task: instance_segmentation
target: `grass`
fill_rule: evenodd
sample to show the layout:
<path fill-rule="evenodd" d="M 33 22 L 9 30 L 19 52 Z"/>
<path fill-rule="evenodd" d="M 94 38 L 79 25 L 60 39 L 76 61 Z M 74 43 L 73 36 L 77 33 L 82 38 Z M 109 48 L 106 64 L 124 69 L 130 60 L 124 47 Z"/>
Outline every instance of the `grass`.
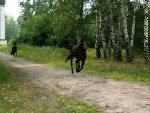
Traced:
<path fill-rule="evenodd" d="M 100 109 L 98 106 L 94 105 L 89 105 L 81 101 L 79 101 L 71 97 L 64 96 L 60 95 L 53 90 L 47 90 L 38 86 L 23 76 L 19 76 L 17 75 L 4 65 L 1 62 L 0 66 L 3 67 L 3 73 L 9 73 L 9 77 L 7 77 L 7 80 L 2 79 L 4 80 L 0 83 L 0 113 L 103 113 L 98 109 Z M 0 80 L 1 78 L 3 76 L 0 76 Z"/>
<path fill-rule="evenodd" d="M 97 60 L 94 58 L 95 54 L 95 50 L 89 48 L 87 51 L 87 58 L 83 72 L 85 72 L 92 75 L 96 75 L 101 77 L 110 78 L 121 80 L 136 82 L 139 82 L 150 83 L 150 65 L 139 62 L 135 62 L 129 63 L 125 61 L 121 62 L 105 61 L 102 59 Z M 66 68 L 70 68 L 70 62 L 64 63 L 65 59 L 69 52 L 69 51 L 63 48 L 45 47 L 38 47 L 26 45 L 18 45 L 18 57 L 20 57 L 28 60 L 34 62 L 48 65 L 53 66 L 63 67 Z M 8 53 L 10 53 L 10 49 L 11 47 L 10 45 L 8 46 L 2 46 L 0 47 L 0 51 Z M 125 57 L 125 52 L 123 52 L 123 56 Z"/>
<path fill-rule="evenodd" d="M 9 70 L 8 72 L 9 69 L 6 65 L 1 62 L 0 63 L 0 85 L 3 81 L 4 82 L 9 79 L 13 77 L 14 76 L 13 73 L 12 74 Z"/>

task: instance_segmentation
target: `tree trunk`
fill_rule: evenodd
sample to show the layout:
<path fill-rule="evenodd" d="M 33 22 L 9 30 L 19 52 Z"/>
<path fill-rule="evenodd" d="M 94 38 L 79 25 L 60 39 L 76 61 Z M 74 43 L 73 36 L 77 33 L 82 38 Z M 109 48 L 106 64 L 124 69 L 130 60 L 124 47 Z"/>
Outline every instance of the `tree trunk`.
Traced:
<path fill-rule="evenodd" d="M 114 29 L 113 22 L 113 18 L 112 9 L 110 12 L 110 24 L 111 34 L 110 38 L 112 42 L 112 45 L 114 53 L 114 61 L 117 61 L 117 54 L 116 45 L 115 38 Z"/>
<path fill-rule="evenodd" d="M 107 52 L 106 41 L 104 35 L 103 28 L 101 27 L 105 25 L 102 24 L 102 10 L 99 10 L 99 20 L 101 24 L 100 25 L 100 35 L 102 43 L 103 49 L 103 51 L 104 59 L 107 60 Z"/>
<path fill-rule="evenodd" d="M 78 20 L 76 31 L 76 35 L 77 43 L 79 44 L 82 38 L 83 34 L 83 12 L 84 2 L 81 0 L 80 5 L 80 10 L 79 14 L 80 16 Z"/>
<path fill-rule="evenodd" d="M 144 7 L 145 5 L 144 9 L 145 7 L 144 12 L 144 51 L 145 59 L 145 63 L 149 63 L 149 52 L 148 39 L 148 0 L 145 0 Z"/>
<path fill-rule="evenodd" d="M 132 27 L 131 40 L 131 56 L 133 60 L 134 57 L 134 40 L 135 28 L 136 16 L 137 2 L 139 0 L 134 0 L 134 11 L 133 18 Z"/>
<path fill-rule="evenodd" d="M 109 38 L 109 48 L 108 46 L 109 50 L 109 61 L 111 58 L 111 46 L 112 48 L 111 38 Z"/>
<path fill-rule="evenodd" d="M 99 5 L 100 5 L 99 0 L 94 1 L 96 2 L 96 40 L 95 45 L 96 53 L 96 57 L 97 59 L 101 58 L 100 45 L 100 34 L 101 24 L 100 20 L 101 21 L 100 17 L 100 13 L 98 12 L 100 12 Z"/>
<path fill-rule="evenodd" d="M 127 27 L 127 19 L 125 11 L 125 8 L 124 3 L 125 5 L 124 0 L 121 0 L 121 12 L 123 24 L 123 29 L 125 37 L 126 49 L 126 51 L 127 61 L 130 62 L 132 61 L 131 54 L 130 40 L 129 37 Z"/>
<path fill-rule="evenodd" d="M 104 59 L 107 60 L 107 50 L 105 38 L 103 32 L 103 30 L 101 30 L 101 34 L 102 42 L 103 49 Z"/>
<path fill-rule="evenodd" d="M 79 44 L 81 40 L 80 31 L 77 27 L 76 30 L 76 36 L 77 44 Z"/>
<path fill-rule="evenodd" d="M 117 61 L 122 61 L 123 60 L 122 57 L 122 30 L 120 22 L 120 18 L 119 20 L 119 24 L 118 37 L 118 42 L 117 46 L 118 44 L 117 55 Z"/>

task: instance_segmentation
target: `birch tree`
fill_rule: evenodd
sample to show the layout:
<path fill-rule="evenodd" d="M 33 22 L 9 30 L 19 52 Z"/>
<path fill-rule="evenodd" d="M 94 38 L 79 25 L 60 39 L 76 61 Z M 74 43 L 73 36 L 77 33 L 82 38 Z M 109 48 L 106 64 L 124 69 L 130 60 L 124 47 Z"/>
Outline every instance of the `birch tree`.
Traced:
<path fill-rule="evenodd" d="M 109 24 L 110 28 L 110 41 L 113 49 L 114 57 L 114 61 L 117 61 L 117 48 L 115 47 L 117 47 L 116 43 L 115 32 L 115 26 L 114 17 L 115 11 L 114 13 L 115 5 L 115 1 L 113 0 L 111 1 L 107 0 L 106 3 L 107 7 L 106 5 L 107 9 L 105 10 L 108 10 L 108 15 L 109 13 L 108 18 L 109 22 L 110 26 Z"/>
<path fill-rule="evenodd" d="M 123 0 L 120 1 L 121 5 L 121 13 L 123 25 L 122 24 L 125 37 L 126 49 L 126 51 L 127 61 L 130 62 L 132 61 L 131 54 L 130 40 L 129 38 L 127 26 L 127 19 L 126 14 L 125 1 Z"/>
<path fill-rule="evenodd" d="M 113 22 L 113 16 L 111 8 L 110 11 L 110 30 L 111 28 L 110 38 L 111 40 L 114 53 L 114 61 L 117 61 L 117 57 L 116 48 L 115 36 L 115 32 Z"/>
<path fill-rule="evenodd" d="M 145 59 L 145 63 L 149 63 L 149 52 L 148 39 L 148 0 L 145 0 L 144 3 L 144 53 Z"/>
<path fill-rule="evenodd" d="M 105 12 L 103 8 L 101 7 L 105 4 L 102 2 L 102 0 L 100 6 L 101 6 L 99 10 L 99 14 L 100 28 L 100 36 L 102 44 L 103 50 L 103 55 L 105 60 L 107 60 L 107 50 L 106 41 L 104 33 L 104 29 L 105 25 L 104 23 L 105 19 L 104 13 L 101 12 Z"/>
<path fill-rule="evenodd" d="M 83 33 L 83 15 L 84 17 L 83 10 L 84 4 L 84 0 L 79 0 L 81 1 L 77 4 L 79 4 L 79 8 L 78 13 L 79 11 L 79 17 L 77 21 L 79 22 L 77 22 L 76 31 L 76 35 L 77 43 L 79 44 L 81 40 Z"/>
<path fill-rule="evenodd" d="M 100 46 L 100 37 L 101 23 L 101 19 L 100 10 L 99 5 L 100 7 L 100 1 L 99 0 L 95 0 L 96 10 L 96 40 L 95 45 L 96 53 L 96 57 L 97 59 L 101 57 Z"/>
<path fill-rule="evenodd" d="M 122 57 L 122 31 L 121 22 L 120 24 L 121 21 L 119 17 L 118 27 L 119 25 L 118 30 L 118 39 L 117 48 L 118 46 L 117 51 L 117 59 L 118 61 L 122 61 L 123 60 Z"/>
<path fill-rule="evenodd" d="M 134 9 L 133 18 L 132 27 L 131 40 L 131 56 L 133 60 L 134 54 L 134 49 L 133 51 L 134 43 L 134 38 L 135 30 L 136 16 L 137 4 L 138 0 L 134 0 Z"/>
<path fill-rule="evenodd" d="M 106 40 L 105 40 L 103 28 L 102 27 L 101 32 L 102 43 L 103 49 L 104 59 L 107 60 L 107 53 Z"/>

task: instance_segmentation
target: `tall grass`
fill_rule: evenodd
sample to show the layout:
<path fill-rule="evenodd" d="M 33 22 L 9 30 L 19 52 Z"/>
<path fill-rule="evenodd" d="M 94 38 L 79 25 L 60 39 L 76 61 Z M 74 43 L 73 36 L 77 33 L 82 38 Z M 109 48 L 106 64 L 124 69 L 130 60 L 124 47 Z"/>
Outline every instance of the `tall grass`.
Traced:
<path fill-rule="evenodd" d="M 105 61 L 102 59 L 97 60 L 93 57 L 95 57 L 95 50 L 89 48 L 87 51 L 87 59 L 85 63 L 85 66 L 83 71 L 90 74 L 108 78 L 112 78 L 122 80 L 140 82 L 140 81 L 143 82 L 150 83 L 150 65 L 148 64 L 147 64 L 136 62 L 129 63 L 125 61 L 121 62 Z M 18 57 L 19 57 L 38 63 L 40 63 L 53 66 L 57 66 L 61 67 L 70 68 L 70 62 L 64 63 L 65 59 L 69 53 L 69 51 L 63 48 L 45 47 L 38 47 L 26 45 L 18 45 Z M 10 53 L 10 47 L 12 46 L 1 46 L 0 49 L 0 51 Z M 125 53 L 123 53 L 124 55 L 125 58 Z"/>
<path fill-rule="evenodd" d="M 3 81 L 4 82 L 9 79 L 13 77 L 14 75 L 6 65 L 4 65 L 1 61 L 0 63 L 0 85 Z"/>

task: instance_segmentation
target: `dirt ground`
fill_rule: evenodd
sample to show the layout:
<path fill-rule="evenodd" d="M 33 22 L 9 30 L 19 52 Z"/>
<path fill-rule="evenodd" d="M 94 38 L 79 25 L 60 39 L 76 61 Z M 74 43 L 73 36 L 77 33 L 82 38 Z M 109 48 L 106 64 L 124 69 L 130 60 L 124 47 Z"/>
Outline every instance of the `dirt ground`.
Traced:
<path fill-rule="evenodd" d="M 150 113 L 150 86 L 140 83 L 131 83 L 119 81 L 111 79 L 106 79 L 98 77 L 88 75 L 84 73 L 81 73 L 71 74 L 71 70 L 53 67 L 37 64 L 18 58 L 13 58 L 13 57 L 9 55 L 4 53 L 0 53 L 0 59 L 12 67 L 16 71 L 21 75 L 29 77 L 32 80 L 40 86 L 48 89 L 52 89 L 52 88 L 59 92 L 61 94 L 66 95 L 73 96 L 78 99 L 80 99 L 91 104 L 96 104 L 100 105 L 103 109 L 105 111 L 111 113 Z"/>

